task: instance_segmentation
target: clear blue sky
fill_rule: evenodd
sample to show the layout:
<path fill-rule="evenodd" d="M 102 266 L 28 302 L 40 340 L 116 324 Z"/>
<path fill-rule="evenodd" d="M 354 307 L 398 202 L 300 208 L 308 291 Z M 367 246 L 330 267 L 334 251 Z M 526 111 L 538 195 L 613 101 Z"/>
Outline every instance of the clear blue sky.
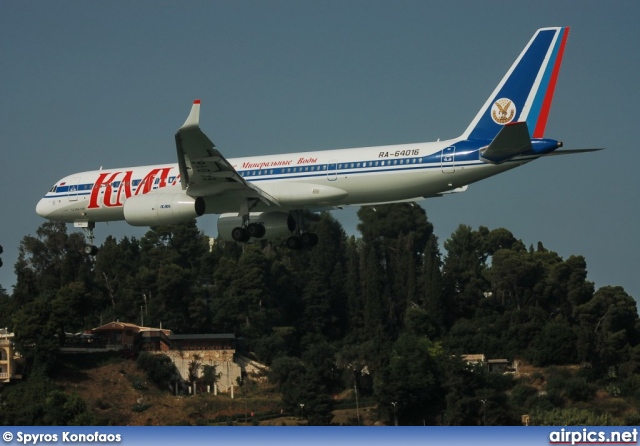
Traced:
<path fill-rule="evenodd" d="M 640 1 L 534 1 L 263 1 L 112 1 L 0 2 L 0 121 L 1 149 L 0 243 L 5 247 L 0 282 L 9 292 L 15 281 L 13 270 L 20 240 L 44 222 L 33 210 L 38 200 L 60 177 L 78 171 L 176 161 L 173 134 L 187 116 L 193 98 L 202 99 L 201 126 L 227 157 L 426 141 L 460 135 L 536 29 L 545 26 L 572 26 L 545 136 L 564 141 L 566 148 L 607 147 L 605 152 L 545 159 L 470 186 L 466 193 L 422 202 L 442 243 L 462 223 L 473 226 L 506 227 L 527 244 L 541 242 L 564 257 L 579 253 L 587 258 L 589 277 L 598 286 L 621 285 L 638 300 L 640 296 L 640 190 L 637 171 L 640 161 L 637 133 L 639 117 L 640 83 Z M 115 223 L 97 226 L 98 242 L 108 234 L 141 236 L 145 230 Z M 355 209 L 334 212 L 349 233 L 355 233 Z M 215 218 L 207 216 L 199 224 L 205 233 L 215 236 Z"/>

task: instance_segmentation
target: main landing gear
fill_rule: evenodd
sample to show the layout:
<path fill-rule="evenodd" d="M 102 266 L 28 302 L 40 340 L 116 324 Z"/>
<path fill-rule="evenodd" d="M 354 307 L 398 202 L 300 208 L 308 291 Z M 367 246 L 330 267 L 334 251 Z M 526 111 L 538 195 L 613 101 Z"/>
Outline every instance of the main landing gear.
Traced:
<path fill-rule="evenodd" d="M 305 248 L 312 248 L 318 244 L 318 235 L 306 231 L 306 223 L 304 218 L 303 211 L 299 210 L 291 211 L 291 215 L 295 222 L 294 234 L 286 239 L 286 245 L 289 249 L 298 250 Z"/>
<path fill-rule="evenodd" d="M 251 237 L 258 238 L 262 238 L 266 233 L 266 229 L 261 223 L 250 223 L 250 211 L 259 203 L 259 199 L 247 199 L 241 206 L 240 213 L 242 216 L 242 223 L 240 227 L 236 227 L 232 230 L 231 235 L 233 239 L 238 242 L 247 242 Z"/>
<path fill-rule="evenodd" d="M 74 222 L 74 226 L 82 229 L 85 235 L 85 237 L 89 243 L 85 245 L 84 250 L 85 255 L 90 256 L 94 256 L 98 253 L 98 248 L 94 245 L 94 241 L 95 237 L 94 234 L 95 222 Z"/>
<path fill-rule="evenodd" d="M 299 250 L 303 248 L 312 248 L 318 244 L 318 236 L 312 232 L 307 232 L 303 212 L 300 210 L 290 211 L 290 219 L 294 220 L 289 225 L 289 229 L 294 233 L 286 241 L 286 246 L 290 249 L 295 250 Z M 255 202 L 252 207 L 248 202 L 241 211 L 242 219 L 242 224 L 231 231 L 231 237 L 238 242 L 246 242 L 251 238 L 261 239 L 267 234 L 267 228 L 261 223 L 250 223 L 250 210 L 255 206 Z"/>
<path fill-rule="evenodd" d="M 251 237 L 258 238 L 262 238 L 266 233 L 266 228 L 262 224 L 256 223 L 248 223 L 248 218 L 245 223 L 243 220 L 243 227 L 237 227 L 233 229 L 231 235 L 234 240 L 240 242 L 247 242 Z"/>
<path fill-rule="evenodd" d="M 286 244 L 289 249 L 295 250 L 299 250 L 303 248 L 311 248 L 317 245 L 319 240 L 316 234 L 307 232 L 302 234 L 299 236 L 294 235 L 290 237 L 286 240 Z"/>

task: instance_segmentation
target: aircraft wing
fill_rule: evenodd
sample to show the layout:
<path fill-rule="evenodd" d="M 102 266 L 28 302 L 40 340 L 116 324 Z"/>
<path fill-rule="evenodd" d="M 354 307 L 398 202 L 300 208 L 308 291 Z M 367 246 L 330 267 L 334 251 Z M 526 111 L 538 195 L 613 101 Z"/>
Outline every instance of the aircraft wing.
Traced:
<path fill-rule="evenodd" d="M 202 131 L 199 126 L 200 100 L 196 100 L 193 104 L 190 114 L 175 136 L 177 153 L 182 187 L 188 195 L 196 197 L 217 196 L 231 194 L 239 198 L 258 199 L 268 205 L 280 206 L 277 200 L 256 186 L 245 181 L 217 149 L 213 143 Z"/>

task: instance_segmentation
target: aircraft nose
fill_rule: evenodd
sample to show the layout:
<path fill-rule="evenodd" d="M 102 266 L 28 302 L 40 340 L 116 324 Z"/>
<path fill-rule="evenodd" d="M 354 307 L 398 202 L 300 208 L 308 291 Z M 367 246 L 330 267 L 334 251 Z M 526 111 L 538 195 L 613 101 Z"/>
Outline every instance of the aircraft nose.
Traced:
<path fill-rule="evenodd" d="M 47 204 L 44 199 L 42 199 L 37 203 L 36 208 L 36 213 L 42 217 L 46 218 L 48 216 L 49 212 Z"/>

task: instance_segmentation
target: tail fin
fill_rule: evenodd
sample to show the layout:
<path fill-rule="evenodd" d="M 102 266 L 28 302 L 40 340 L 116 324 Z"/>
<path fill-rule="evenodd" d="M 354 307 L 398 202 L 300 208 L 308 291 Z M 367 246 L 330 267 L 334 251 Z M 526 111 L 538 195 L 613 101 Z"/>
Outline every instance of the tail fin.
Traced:
<path fill-rule="evenodd" d="M 569 27 L 539 28 L 532 38 L 508 71 L 461 137 L 465 139 L 479 139 L 492 140 L 505 124 L 512 122 L 526 122 L 532 138 L 539 138 L 543 136 L 569 30 Z"/>

